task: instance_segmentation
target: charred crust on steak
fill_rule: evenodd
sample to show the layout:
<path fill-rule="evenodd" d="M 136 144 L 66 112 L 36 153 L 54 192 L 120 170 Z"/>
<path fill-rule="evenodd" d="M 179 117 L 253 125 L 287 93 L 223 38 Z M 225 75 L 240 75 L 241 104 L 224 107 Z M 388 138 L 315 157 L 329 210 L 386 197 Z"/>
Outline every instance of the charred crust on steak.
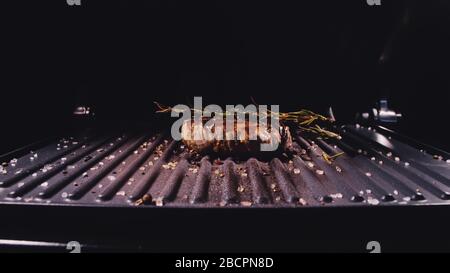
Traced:
<path fill-rule="evenodd" d="M 214 154 L 221 157 L 238 155 L 242 157 L 262 155 L 265 154 L 272 156 L 275 154 L 281 154 L 292 147 L 292 137 L 288 126 L 281 126 L 276 130 L 268 126 L 267 130 L 260 130 L 257 124 L 246 121 L 235 121 L 233 128 L 228 128 L 224 126 L 210 128 L 213 135 L 216 130 L 222 130 L 222 135 L 224 139 L 217 139 L 209 134 L 208 130 L 203 126 L 204 122 L 200 127 L 196 128 L 197 125 L 192 120 L 188 120 L 183 123 L 181 130 L 182 141 L 188 149 L 200 154 Z M 275 151 L 267 152 L 261 151 L 261 144 L 269 143 L 271 137 L 279 143 L 278 147 Z M 193 134 L 195 129 L 199 130 L 207 138 L 203 140 L 193 140 Z M 245 134 L 236 140 L 227 140 L 226 135 L 234 132 L 235 138 L 237 138 L 238 132 L 242 132 L 245 127 Z M 255 130 L 252 135 L 258 138 L 254 140 L 249 139 L 251 135 L 250 130 Z"/>

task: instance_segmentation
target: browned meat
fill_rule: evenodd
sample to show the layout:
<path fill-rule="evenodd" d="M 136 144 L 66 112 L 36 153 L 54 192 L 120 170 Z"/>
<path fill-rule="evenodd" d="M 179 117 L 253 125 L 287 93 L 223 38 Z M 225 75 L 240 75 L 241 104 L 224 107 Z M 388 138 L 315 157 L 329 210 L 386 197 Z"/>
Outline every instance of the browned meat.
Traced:
<path fill-rule="evenodd" d="M 211 127 L 212 133 L 217 132 L 214 130 L 222 130 L 224 139 L 217 139 L 209 133 L 205 126 L 200 126 L 196 129 L 209 139 L 207 140 L 193 140 L 193 138 L 196 127 L 193 121 L 191 122 L 185 121 L 182 127 L 181 132 L 183 143 L 190 149 L 202 154 L 210 153 L 213 152 L 222 155 L 255 155 L 261 153 L 261 143 L 270 143 L 270 139 L 271 137 L 279 143 L 278 148 L 275 152 L 284 151 L 292 145 L 292 139 L 288 127 L 286 126 L 281 127 L 276 130 L 269 127 L 267 131 L 259 130 L 257 124 L 251 123 L 249 121 L 243 122 L 235 122 L 234 128 L 228 128 L 225 126 L 215 128 Z M 234 130 L 235 140 L 226 140 L 228 135 L 232 134 Z M 237 138 L 238 132 L 245 132 L 241 138 Z M 250 140 L 251 135 L 257 136 L 257 140 Z M 253 130 L 253 134 L 250 134 L 250 130 Z"/>

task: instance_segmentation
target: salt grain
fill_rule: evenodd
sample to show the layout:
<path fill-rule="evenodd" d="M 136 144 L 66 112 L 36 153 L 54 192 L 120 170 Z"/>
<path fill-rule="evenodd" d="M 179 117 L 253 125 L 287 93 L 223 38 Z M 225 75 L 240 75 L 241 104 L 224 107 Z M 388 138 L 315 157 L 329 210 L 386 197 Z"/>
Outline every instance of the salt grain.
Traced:
<path fill-rule="evenodd" d="M 392 155 L 391 151 L 390 153 L 389 151 L 386 155 L 387 157 L 391 157 Z"/>
<path fill-rule="evenodd" d="M 194 167 L 190 167 L 188 170 L 193 173 L 194 173 L 194 174 L 198 172 L 198 169 Z"/>
<path fill-rule="evenodd" d="M 409 162 L 405 162 L 404 164 L 407 168 L 410 164 Z"/>
<path fill-rule="evenodd" d="M 164 205 L 164 201 L 162 197 L 160 197 L 155 200 L 156 206 L 163 206 Z"/>
<path fill-rule="evenodd" d="M 311 162 L 309 162 L 307 163 L 310 168 L 313 168 L 314 166 L 315 165 Z"/>
<path fill-rule="evenodd" d="M 370 197 L 369 196 L 367 200 L 368 204 L 373 205 L 378 205 L 380 203 L 378 199 Z"/>
<path fill-rule="evenodd" d="M 316 173 L 319 175 L 323 175 L 324 173 L 324 171 L 322 170 L 316 170 Z"/>
<path fill-rule="evenodd" d="M 331 197 L 334 199 L 342 199 L 343 198 L 343 194 L 341 193 L 336 193 L 334 194 L 330 194 L 330 198 Z"/>
<path fill-rule="evenodd" d="M 116 177 L 112 175 L 109 175 L 108 178 L 111 182 L 112 181 L 116 180 Z"/>
<path fill-rule="evenodd" d="M 371 177 L 372 175 L 370 172 L 366 172 L 366 176 Z"/>
<path fill-rule="evenodd" d="M 47 187 L 48 186 L 48 182 L 45 182 L 41 184 L 41 187 Z"/>
<path fill-rule="evenodd" d="M 115 194 L 118 196 L 125 196 L 126 194 L 126 192 L 124 191 L 120 191 Z"/>
<path fill-rule="evenodd" d="M 53 168 L 54 167 L 50 164 L 48 164 L 44 166 L 41 170 L 41 171 L 45 173 Z"/>
<path fill-rule="evenodd" d="M 10 161 L 10 165 L 13 167 L 15 167 L 17 163 L 17 159 L 13 159 Z"/>
<path fill-rule="evenodd" d="M 62 198 L 67 198 L 68 197 L 68 193 L 67 192 L 63 192 L 61 195 Z"/>
<path fill-rule="evenodd" d="M 296 168 L 293 169 L 294 174 L 300 174 L 300 169 Z"/>
<path fill-rule="evenodd" d="M 252 202 L 248 201 L 242 201 L 239 203 L 243 206 L 251 206 L 252 204 Z"/>
<path fill-rule="evenodd" d="M 393 159 L 397 162 L 401 161 L 400 160 L 400 158 L 399 157 L 395 157 L 395 159 Z"/>
<path fill-rule="evenodd" d="M 244 187 L 240 185 L 239 187 L 238 185 L 237 191 L 241 193 L 244 192 Z"/>

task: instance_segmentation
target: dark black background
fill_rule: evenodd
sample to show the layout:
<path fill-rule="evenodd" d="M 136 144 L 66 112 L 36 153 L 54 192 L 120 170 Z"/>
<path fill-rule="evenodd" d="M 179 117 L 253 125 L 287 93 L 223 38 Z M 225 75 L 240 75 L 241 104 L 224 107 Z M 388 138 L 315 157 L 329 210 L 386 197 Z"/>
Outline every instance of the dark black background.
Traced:
<path fill-rule="evenodd" d="M 337 119 L 345 122 L 352 120 L 356 112 L 367 109 L 382 96 L 388 96 L 394 107 L 405 115 L 400 130 L 409 135 L 439 147 L 449 150 L 447 127 L 450 83 L 450 4 L 446 1 L 382 1 L 382 6 L 368 6 L 365 0 L 317 1 L 116 1 L 82 0 L 82 6 L 68 6 L 65 0 L 52 1 L 11 1 L 2 3 L 0 7 L 1 34 L 0 39 L 0 75 L 1 152 L 46 136 L 70 122 L 69 115 L 75 105 L 88 104 L 94 107 L 98 116 L 103 118 L 137 120 L 155 122 L 153 100 L 168 104 L 193 103 L 193 95 L 203 95 L 205 103 L 226 104 L 248 104 L 253 96 L 259 104 L 280 104 L 282 111 L 295 110 L 304 107 L 320 112 L 333 105 Z"/>

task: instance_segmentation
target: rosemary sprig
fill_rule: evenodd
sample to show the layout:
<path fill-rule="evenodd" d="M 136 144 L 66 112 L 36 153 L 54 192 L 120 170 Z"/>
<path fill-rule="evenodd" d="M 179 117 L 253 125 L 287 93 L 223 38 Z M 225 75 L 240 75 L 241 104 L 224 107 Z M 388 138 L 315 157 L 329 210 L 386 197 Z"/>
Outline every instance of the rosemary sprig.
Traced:
<path fill-rule="evenodd" d="M 328 155 L 327 153 L 323 152 L 322 155 L 323 159 L 329 164 L 331 164 L 335 158 L 336 158 L 344 154 L 344 152 L 338 153 L 332 156 Z"/>
<path fill-rule="evenodd" d="M 267 113 L 261 113 L 255 114 L 259 117 L 263 115 L 262 117 L 273 118 L 277 119 L 281 122 L 292 123 L 296 125 L 303 131 L 310 133 L 316 137 L 329 138 L 334 138 L 338 139 L 342 138 L 339 135 L 320 126 L 318 123 L 328 123 L 330 124 L 334 121 L 324 116 L 305 109 L 300 110 L 292 112 L 281 112 L 279 113 L 268 110 Z M 174 109 L 170 106 L 166 106 L 158 102 L 154 102 L 158 110 L 157 109 L 156 113 L 166 113 L 170 112 Z M 216 115 L 221 115 L 225 117 L 229 115 L 234 115 L 236 112 L 228 112 L 226 111 L 222 113 L 216 113 Z M 190 109 L 193 113 L 198 112 L 203 112 L 199 109 L 191 108 Z M 180 112 L 180 111 L 181 110 L 174 110 Z"/>

